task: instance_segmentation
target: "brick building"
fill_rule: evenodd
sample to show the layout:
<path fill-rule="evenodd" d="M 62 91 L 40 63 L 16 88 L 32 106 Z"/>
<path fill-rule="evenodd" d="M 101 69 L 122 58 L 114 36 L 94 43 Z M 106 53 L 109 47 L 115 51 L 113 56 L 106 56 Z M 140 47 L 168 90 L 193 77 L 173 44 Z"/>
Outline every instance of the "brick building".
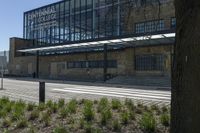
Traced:
<path fill-rule="evenodd" d="M 38 8 L 24 13 L 24 38 L 10 38 L 10 53 L 9 72 L 14 75 L 31 76 L 34 74 L 41 78 L 70 79 L 78 79 L 104 80 L 118 76 L 152 75 L 163 76 L 170 76 L 171 72 L 171 66 L 173 51 L 173 46 L 175 38 L 175 33 L 174 33 L 176 25 L 175 12 L 173 0 L 62 0 L 62 1 Z"/>

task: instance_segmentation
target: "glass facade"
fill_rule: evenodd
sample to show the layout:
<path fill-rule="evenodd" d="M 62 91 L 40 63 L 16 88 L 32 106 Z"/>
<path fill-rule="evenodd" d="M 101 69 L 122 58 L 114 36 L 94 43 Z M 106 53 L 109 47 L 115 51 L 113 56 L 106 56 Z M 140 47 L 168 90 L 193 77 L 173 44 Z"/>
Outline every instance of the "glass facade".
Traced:
<path fill-rule="evenodd" d="M 157 20 L 155 21 L 150 21 L 146 22 L 138 23 L 135 25 L 136 33 L 149 33 L 157 31 L 161 31 L 165 29 L 164 20 Z"/>
<path fill-rule="evenodd" d="M 143 6 L 144 2 L 149 3 L 155 3 L 158 1 L 152 0 L 91 0 L 64 0 L 59 2 L 49 5 L 33 10 L 24 13 L 24 38 L 34 40 L 34 46 L 39 47 L 54 45 L 73 42 L 78 41 L 84 41 L 104 38 L 115 37 L 128 34 L 135 34 L 134 27 L 135 25 L 127 26 L 127 14 L 132 13 L 132 8 L 137 7 Z M 155 27 L 160 30 L 163 29 L 164 24 L 165 23 L 161 20 L 136 25 L 136 29 L 136 33 L 150 32 L 155 31 Z M 162 4 L 170 0 L 162 0 Z M 126 28 L 129 27 L 129 30 Z"/>

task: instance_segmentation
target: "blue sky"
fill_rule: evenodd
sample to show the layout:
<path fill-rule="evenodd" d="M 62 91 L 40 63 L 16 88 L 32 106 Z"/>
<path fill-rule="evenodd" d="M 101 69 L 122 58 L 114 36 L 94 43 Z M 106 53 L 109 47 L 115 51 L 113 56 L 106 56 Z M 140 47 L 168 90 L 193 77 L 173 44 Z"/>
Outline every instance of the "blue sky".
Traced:
<path fill-rule="evenodd" d="M 9 49 L 9 38 L 12 37 L 22 37 L 23 35 L 23 12 L 48 4 L 59 1 L 61 0 L 2 0 L 0 6 L 0 51 Z"/>

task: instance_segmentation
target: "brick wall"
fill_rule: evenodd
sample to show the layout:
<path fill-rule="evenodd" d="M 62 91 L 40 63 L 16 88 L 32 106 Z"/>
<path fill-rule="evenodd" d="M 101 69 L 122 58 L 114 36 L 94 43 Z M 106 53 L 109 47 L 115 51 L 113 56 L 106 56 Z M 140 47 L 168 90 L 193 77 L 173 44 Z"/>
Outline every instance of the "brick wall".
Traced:
<path fill-rule="evenodd" d="M 168 75 L 170 74 L 171 64 L 171 45 L 162 45 L 160 46 L 153 46 L 132 48 L 128 48 L 116 51 L 109 51 L 108 54 L 108 60 L 117 60 L 117 68 L 110 68 L 108 69 L 108 73 L 114 75 L 114 76 L 121 75 L 127 75 L 144 74 L 149 75 L 147 74 L 160 75 Z M 90 53 L 80 53 L 64 55 L 54 56 L 40 56 L 39 59 L 39 73 L 40 77 L 51 78 L 83 78 L 102 79 L 103 77 L 103 68 L 69 68 L 65 67 L 63 70 L 63 68 L 59 68 L 59 63 L 65 63 L 73 61 L 99 60 L 103 60 L 103 52 L 94 52 Z M 10 55 L 9 70 L 11 74 L 16 75 L 22 75 L 26 76 L 31 75 L 31 72 L 35 72 L 36 70 L 36 57 L 34 56 L 21 56 L 19 57 L 14 55 L 15 51 L 15 46 L 23 43 L 27 43 L 26 41 L 19 39 L 13 38 L 15 39 L 11 39 L 10 50 Z M 166 58 L 164 66 L 164 71 L 135 71 L 134 58 L 137 55 L 143 55 L 145 54 L 161 54 L 165 55 Z"/>

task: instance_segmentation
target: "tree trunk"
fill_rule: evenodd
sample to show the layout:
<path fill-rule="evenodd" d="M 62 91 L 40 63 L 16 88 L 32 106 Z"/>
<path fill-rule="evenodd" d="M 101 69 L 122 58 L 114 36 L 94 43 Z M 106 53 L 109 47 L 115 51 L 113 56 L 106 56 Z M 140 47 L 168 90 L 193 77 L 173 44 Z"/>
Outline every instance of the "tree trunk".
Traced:
<path fill-rule="evenodd" d="M 175 51 L 175 55 L 173 71 L 172 76 L 172 108 L 171 113 L 172 117 L 171 122 L 171 133 L 200 133 L 200 0 L 175 0 L 175 5 L 177 22 L 176 39 L 175 48 L 174 46 Z"/>

